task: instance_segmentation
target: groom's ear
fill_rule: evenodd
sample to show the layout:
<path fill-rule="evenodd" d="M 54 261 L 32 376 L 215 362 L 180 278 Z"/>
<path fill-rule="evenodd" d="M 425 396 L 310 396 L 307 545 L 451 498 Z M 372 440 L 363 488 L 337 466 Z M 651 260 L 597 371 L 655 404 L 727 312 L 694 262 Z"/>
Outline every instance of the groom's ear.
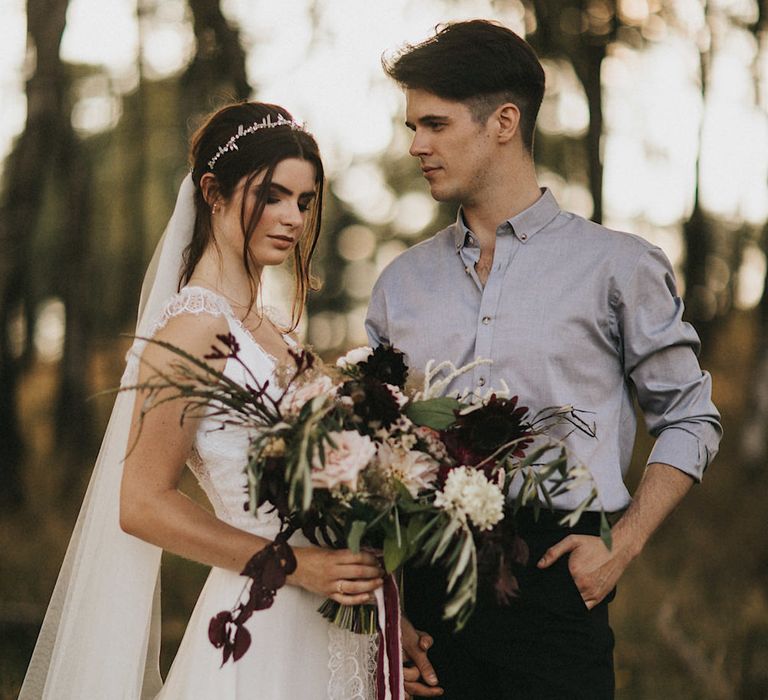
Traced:
<path fill-rule="evenodd" d="M 496 130 L 498 142 L 502 144 L 507 143 L 513 139 L 519 132 L 520 119 L 521 115 L 518 106 L 508 102 L 499 106 L 491 117 L 492 123 Z"/>

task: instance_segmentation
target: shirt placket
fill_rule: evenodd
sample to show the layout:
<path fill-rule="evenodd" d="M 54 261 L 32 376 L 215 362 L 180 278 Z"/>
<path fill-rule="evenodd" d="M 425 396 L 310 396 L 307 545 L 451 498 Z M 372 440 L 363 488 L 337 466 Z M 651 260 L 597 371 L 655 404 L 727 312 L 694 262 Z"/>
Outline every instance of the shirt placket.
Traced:
<path fill-rule="evenodd" d="M 468 270 L 472 275 L 481 290 L 476 317 L 474 359 L 491 359 L 497 316 L 503 288 L 503 282 L 506 270 L 519 249 L 519 243 L 511 232 L 509 224 L 505 223 L 497 229 L 497 233 L 493 264 L 484 288 L 482 287 L 473 266 L 479 257 L 479 249 L 462 247 L 462 257 Z M 472 378 L 472 388 L 481 395 L 490 387 L 494 386 L 496 375 L 492 364 L 484 363 L 474 368 Z"/>

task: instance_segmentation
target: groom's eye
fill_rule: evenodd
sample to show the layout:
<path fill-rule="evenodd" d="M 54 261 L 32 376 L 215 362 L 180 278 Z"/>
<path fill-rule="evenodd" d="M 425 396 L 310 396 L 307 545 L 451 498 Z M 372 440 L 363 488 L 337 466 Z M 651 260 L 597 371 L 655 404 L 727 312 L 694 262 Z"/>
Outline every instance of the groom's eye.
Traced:
<path fill-rule="evenodd" d="M 433 122 L 428 122 L 426 126 L 433 131 L 438 131 L 447 125 L 446 124 L 445 122 L 435 121 L 431 121 Z"/>

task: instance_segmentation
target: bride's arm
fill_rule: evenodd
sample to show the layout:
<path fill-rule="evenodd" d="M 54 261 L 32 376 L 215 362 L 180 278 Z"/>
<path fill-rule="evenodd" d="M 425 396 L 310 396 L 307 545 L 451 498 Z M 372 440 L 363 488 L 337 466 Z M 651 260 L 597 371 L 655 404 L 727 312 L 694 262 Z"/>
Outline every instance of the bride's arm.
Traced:
<path fill-rule="evenodd" d="M 181 556 L 206 564 L 240 572 L 251 557 L 267 544 L 267 540 L 225 523 L 180 492 L 178 485 L 193 444 L 197 421 L 188 417 L 182 423 L 183 399 L 168 402 L 155 407 L 145 414 L 140 429 L 138 420 L 145 395 L 140 393 L 136 399 L 129 445 L 134 446 L 125 460 L 121 491 L 120 512 L 120 527 L 128 533 Z M 346 604 L 365 602 L 371 592 L 381 584 L 379 567 L 374 557 L 366 553 L 354 554 L 347 550 L 332 551 L 313 547 L 295 548 L 298 566 L 289 582 Z M 174 317 L 154 338 L 174 344 L 201 358 L 207 353 L 216 334 L 228 332 L 225 319 L 206 315 Z M 167 368 L 176 356 L 156 345 L 150 343 L 144 351 L 139 383 L 149 379 L 155 369 Z M 208 361 L 219 370 L 223 369 L 224 360 Z M 338 593 L 339 581 L 345 593 Z"/>

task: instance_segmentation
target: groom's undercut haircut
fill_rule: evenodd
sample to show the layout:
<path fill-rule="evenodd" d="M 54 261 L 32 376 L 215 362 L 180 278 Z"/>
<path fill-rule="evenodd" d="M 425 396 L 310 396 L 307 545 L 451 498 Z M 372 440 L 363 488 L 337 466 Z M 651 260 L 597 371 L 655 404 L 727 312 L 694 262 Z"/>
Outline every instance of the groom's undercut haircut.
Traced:
<path fill-rule="evenodd" d="M 495 109 L 507 102 L 515 104 L 521 112 L 520 129 L 523 142 L 528 152 L 532 153 L 536 119 L 544 95 L 545 79 L 544 71 L 533 49 L 521 37 L 500 24 L 483 20 L 438 24 L 435 35 L 416 45 L 407 45 L 391 58 L 382 57 L 382 65 L 388 75 L 405 88 L 423 89 L 441 98 L 465 103 L 477 123 L 484 124 Z"/>

